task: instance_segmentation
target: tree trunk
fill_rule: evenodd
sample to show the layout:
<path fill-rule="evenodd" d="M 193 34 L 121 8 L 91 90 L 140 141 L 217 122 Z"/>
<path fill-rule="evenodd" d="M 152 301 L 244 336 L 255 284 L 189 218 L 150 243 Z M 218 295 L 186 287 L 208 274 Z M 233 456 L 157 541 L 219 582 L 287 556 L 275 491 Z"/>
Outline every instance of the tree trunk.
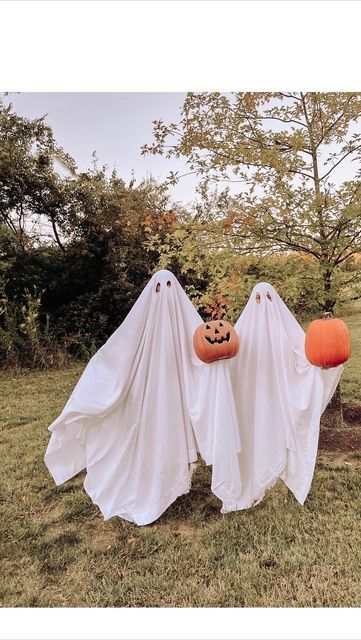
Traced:
<path fill-rule="evenodd" d="M 335 429 L 339 429 L 344 426 L 343 417 L 341 397 L 340 384 L 338 384 L 335 391 L 333 396 L 324 413 L 322 419 L 322 423 L 324 427 Z"/>
<path fill-rule="evenodd" d="M 325 312 L 329 312 L 332 313 L 335 305 L 337 301 L 331 296 L 332 280 L 333 270 L 329 267 L 323 272 L 324 290 L 324 303 L 323 307 Z"/>
<path fill-rule="evenodd" d="M 52 216 L 50 216 L 50 218 L 56 241 L 61 250 L 65 253 L 65 249 L 60 239 L 57 229 L 54 217 Z"/>

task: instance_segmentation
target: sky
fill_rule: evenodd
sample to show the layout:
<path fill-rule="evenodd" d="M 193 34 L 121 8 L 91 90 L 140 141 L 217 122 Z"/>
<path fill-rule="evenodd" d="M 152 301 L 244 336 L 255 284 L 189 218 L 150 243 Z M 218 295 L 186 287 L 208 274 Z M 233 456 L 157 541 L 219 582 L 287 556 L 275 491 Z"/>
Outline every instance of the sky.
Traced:
<path fill-rule="evenodd" d="M 93 151 L 96 151 L 100 165 L 107 164 L 111 170 L 114 166 L 119 176 L 129 183 L 133 171 L 137 182 L 150 175 L 160 181 L 164 180 L 171 170 L 186 173 L 185 160 L 179 159 L 168 160 L 162 156 L 141 156 L 140 149 L 143 144 L 153 142 L 152 121 L 162 119 L 167 123 L 179 121 L 181 109 L 186 93 L 127 93 L 12 93 L 7 100 L 12 102 L 15 112 L 30 118 L 35 118 L 46 114 L 46 122 L 52 127 L 57 143 L 75 159 L 79 170 L 86 170 L 91 164 Z M 172 199 L 186 205 L 195 198 L 196 177 L 187 175 L 174 187 L 169 188 Z"/>
<path fill-rule="evenodd" d="M 115 167 L 119 176 L 128 184 L 134 172 L 136 183 L 151 175 L 158 181 L 164 181 L 171 171 L 177 171 L 181 174 L 188 172 L 184 158 L 168 160 L 164 156 L 142 155 L 140 149 L 145 144 L 154 142 L 152 121 L 162 119 L 167 123 L 180 121 L 181 110 L 186 94 L 178 92 L 150 93 L 139 92 L 133 93 L 120 92 L 116 93 L 95 92 L 91 93 L 29 93 L 13 93 L 5 100 L 12 102 L 16 112 L 30 118 L 34 118 L 46 115 L 46 122 L 52 127 L 57 143 L 74 158 L 80 171 L 88 169 L 92 162 L 92 154 L 95 150 L 101 166 L 106 163 L 111 171 Z M 190 175 L 181 179 L 178 184 L 169 188 L 169 192 L 173 200 L 186 206 L 196 199 L 197 176 Z M 332 174 L 337 183 L 352 177 L 355 166 L 347 160 Z M 232 193 L 237 193 L 241 189 L 239 184 L 228 184 Z"/>

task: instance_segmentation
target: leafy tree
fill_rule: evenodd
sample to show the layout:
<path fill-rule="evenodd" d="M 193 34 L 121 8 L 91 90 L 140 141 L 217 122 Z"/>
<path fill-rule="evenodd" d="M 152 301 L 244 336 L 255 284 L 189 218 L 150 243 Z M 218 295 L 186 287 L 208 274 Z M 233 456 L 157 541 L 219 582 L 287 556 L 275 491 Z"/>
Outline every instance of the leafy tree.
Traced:
<path fill-rule="evenodd" d="M 68 265 L 52 296 L 53 304 L 61 302 L 56 311 L 57 324 L 62 333 L 68 333 L 74 325 L 80 330 L 88 343 L 93 343 L 95 349 L 118 326 L 130 309 L 158 262 L 158 254 L 145 246 L 145 228 L 147 219 L 152 215 L 162 216 L 166 211 L 168 200 L 161 187 L 152 180 L 145 181 L 137 186 L 127 185 L 114 174 L 109 179 L 104 168 L 81 174 L 73 182 L 69 195 L 67 216 L 61 224 L 62 231 L 67 234 L 64 259 Z M 50 303 L 50 299 L 44 294 L 44 302 Z M 58 290 L 61 283 L 61 296 Z"/>
<path fill-rule="evenodd" d="M 165 154 L 168 158 L 185 156 L 190 171 L 200 177 L 200 191 L 207 203 L 211 183 L 223 181 L 239 184 L 238 193 L 233 196 L 229 187 L 218 196 L 218 209 L 202 235 L 203 244 L 207 237 L 214 254 L 223 250 L 226 242 L 233 252 L 262 255 L 276 251 L 295 252 L 310 256 L 315 266 L 315 282 L 317 286 L 313 296 L 321 310 L 333 312 L 337 302 L 355 300 L 361 296 L 361 273 L 358 259 L 361 249 L 361 134 L 360 129 L 361 93 L 274 92 L 270 93 L 237 93 L 226 95 L 219 93 L 189 93 L 184 103 L 180 123 L 166 124 L 160 120 L 154 122 L 154 144 L 143 146 L 142 153 Z M 333 426 L 340 426 L 343 420 L 339 387 L 328 417 Z M 180 176 L 172 171 L 169 178 L 172 183 L 177 182 Z"/>
<path fill-rule="evenodd" d="M 163 187 L 151 179 L 136 185 L 133 179 L 128 186 L 114 173 L 109 177 L 106 167 L 99 168 L 95 155 L 92 168 L 79 174 L 73 160 L 56 143 L 51 129 L 42 118 L 31 120 L 14 113 L 12 107 L 0 102 L 0 272 L 1 292 L 0 327 L 3 343 L 10 347 L 0 352 L 0 360 L 30 364 L 47 360 L 40 355 L 43 344 L 47 349 L 50 343 L 68 344 L 73 353 L 88 357 L 122 321 L 157 264 L 159 256 L 145 245 L 147 219 L 166 219 L 170 209 L 168 197 Z M 32 294 L 37 305 L 32 332 L 22 330 L 24 305 L 28 304 Z M 57 173 L 55 159 L 67 169 L 66 176 Z M 40 299 L 34 291 L 41 291 Z"/>
<path fill-rule="evenodd" d="M 212 242 L 221 245 L 227 228 L 227 242 L 234 252 L 264 254 L 270 251 L 291 251 L 309 255 L 315 263 L 317 288 L 314 294 L 320 309 L 331 312 L 340 298 L 350 300 L 360 298 L 360 270 L 356 268 L 355 258 L 361 250 L 361 182 L 360 178 L 361 138 L 360 125 L 361 93 L 330 93 L 277 92 L 273 93 L 237 93 L 230 95 L 218 93 L 189 93 L 184 103 L 180 123 L 168 125 L 158 120 L 154 125 L 155 143 L 143 146 L 143 153 L 166 154 L 168 158 L 185 156 L 190 170 L 199 176 L 201 194 L 208 197 L 211 182 L 229 181 L 239 183 L 239 192 L 233 196 L 229 187 L 218 196 L 218 213 L 213 217 Z M 171 172 L 170 180 L 175 183 L 181 176 Z"/>
<path fill-rule="evenodd" d="M 57 220 L 66 200 L 66 194 L 63 189 L 63 182 L 54 169 L 54 159 L 58 158 L 72 173 L 75 168 L 75 162 L 55 142 L 51 128 L 45 124 L 44 118 L 30 120 L 13 112 L 12 105 L 5 106 L 0 98 L 0 221 L 14 236 L 19 252 L 24 252 L 39 235 L 50 235 L 46 230 L 49 225 L 52 231 L 52 236 L 62 250 L 62 243 L 57 226 Z"/>
<path fill-rule="evenodd" d="M 237 319 L 248 299 L 254 285 L 261 280 L 270 280 L 292 311 L 302 320 L 312 312 L 317 313 L 317 304 L 314 300 L 317 293 L 317 275 L 314 261 L 306 254 L 295 252 L 288 253 L 274 252 L 265 255 L 255 254 L 245 255 L 234 250 L 224 220 L 212 220 L 204 215 L 200 216 L 193 212 L 181 211 L 171 227 L 158 229 L 155 225 L 146 229 L 149 233 L 147 240 L 148 246 L 159 254 L 159 265 L 165 268 L 171 265 L 197 308 L 206 315 L 208 307 L 220 305 L 226 318 L 232 322 Z"/>

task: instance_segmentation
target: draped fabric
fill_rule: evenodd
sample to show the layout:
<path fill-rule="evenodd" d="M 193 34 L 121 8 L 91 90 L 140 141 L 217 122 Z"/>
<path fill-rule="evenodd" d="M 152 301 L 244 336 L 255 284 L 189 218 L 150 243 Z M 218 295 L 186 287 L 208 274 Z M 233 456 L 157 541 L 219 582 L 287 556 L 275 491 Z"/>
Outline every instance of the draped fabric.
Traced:
<path fill-rule="evenodd" d="M 45 461 L 57 484 L 61 484 L 83 469 L 88 469 L 84 486 L 94 503 L 98 505 L 106 519 L 116 515 L 139 524 L 146 524 L 156 520 L 176 498 L 189 490 L 192 472 L 202 440 L 196 444 L 195 429 L 202 435 L 206 433 L 200 403 L 210 372 L 205 365 L 197 360 L 193 352 L 192 335 L 202 320 L 172 273 L 164 270 L 154 275 L 121 325 L 89 362 L 61 414 L 49 428 L 52 434 L 45 456 Z"/>
<path fill-rule="evenodd" d="M 266 283 L 260 283 L 254 287 L 249 300 L 235 326 L 240 342 L 240 350 L 237 357 L 229 361 L 233 396 L 235 400 L 241 450 L 237 454 L 237 464 L 233 464 L 234 474 L 227 480 L 228 492 L 212 489 L 223 502 L 222 512 L 226 512 L 250 507 L 260 501 L 268 488 L 272 486 L 278 478 L 282 478 L 299 502 L 303 504 L 311 485 L 316 459 L 321 414 L 332 396 L 342 373 L 343 367 L 325 370 L 314 367 L 306 359 L 304 349 L 305 333 L 272 286 Z M 218 477 L 224 463 L 225 451 L 214 446 L 213 473 Z"/>
<path fill-rule="evenodd" d="M 61 484 L 86 468 L 84 488 L 107 519 L 115 515 L 144 526 L 156 520 L 177 497 L 189 491 L 198 451 L 212 470 L 212 492 L 222 500 L 222 512 L 247 508 L 261 500 L 266 491 L 280 476 L 301 503 L 305 500 L 312 480 L 317 449 L 320 417 L 340 378 L 342 367 L 324 371 L 309 365 L 304 353 L 304 332 L 271 285 L 263 283 L 256 286 L 235 327 L 240 339 L 240 352 L 235 358 L 206 364 L 197 359 L 193 349 L 193 333 L 203 321 L 171 271 L 161 270 L 154 275 L 121 325 L 89 362 L 61 414 L 48 428 L 52 433 L 44 460 L 57 484 Z"/>

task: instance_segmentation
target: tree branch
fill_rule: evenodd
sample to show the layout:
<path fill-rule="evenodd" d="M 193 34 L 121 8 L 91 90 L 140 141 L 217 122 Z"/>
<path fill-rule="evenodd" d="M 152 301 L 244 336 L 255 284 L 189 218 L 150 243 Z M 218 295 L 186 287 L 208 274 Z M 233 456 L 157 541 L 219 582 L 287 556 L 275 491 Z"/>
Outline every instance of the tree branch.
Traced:
<path fill-rule="evenodd" d="M 331 131 L 342 119 L 344 115 L 345 111 L 343 110 L 340 115 L 328 128 L 324 133 L 324 134 L 316 144 L 317 148 L 318 148 L 323 141 Z M 346 103 L 347 107 L 350 103 L 350 102 L 355 95 L 356 94 L 350 94 L 350 96 Z"/>
<path fill-rule="evenodd" d="M 333 170 L 342 163 L 345 158 L 359 149 L 361 149 L 361 145 L 351 150 L 350 150 L 339 159 L 337 163 L 332 166 L 330 170 L 323 175 L 320 179 L 320 182 L 330 175 Z"/>
<path fill-rule="evenodd" d="M 293 119 L 283 119 L 279 117 L 273 116 L 260 116 L 260 117 L 256 119 L 263 120 L 274 120 L 279 121 L 285 123 L 294 123 L 302 126 L 306 128 L 307 128 L 307 126 L 304 122 Z"/>
<path fill-rule="evenodd" d="M 343 253 L 349 248 L 350 248 L 358 237 L 361 236 L 361 230 L 360 230 L 351 238 L 348 244 L 342 250 L 334 261 L 334 265 L 337 266 L 346 260 L 353 255 L 358 252 L 358 248 L 356 247 L 344 257 L 342 257 Z"/>
<path fill-rule="evenodd" d="M 56 241 L 60 249 L 65 253 L 65 248 L 60 239 L 56 226 L 55 221 L 53 216 L 50 216 L 51 223 Z"/>

